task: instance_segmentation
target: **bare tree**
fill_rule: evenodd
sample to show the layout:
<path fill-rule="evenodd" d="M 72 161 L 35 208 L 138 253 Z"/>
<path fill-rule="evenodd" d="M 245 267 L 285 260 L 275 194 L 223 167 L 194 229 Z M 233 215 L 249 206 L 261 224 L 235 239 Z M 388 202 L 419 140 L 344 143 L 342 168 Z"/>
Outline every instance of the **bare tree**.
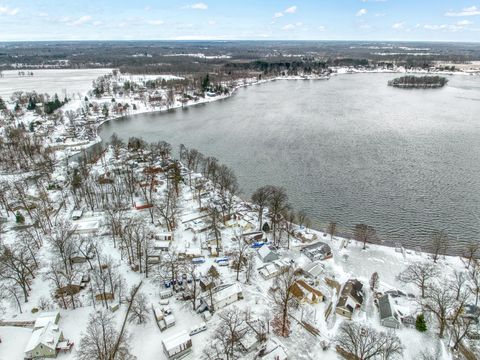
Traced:
<path fill-rule="evenodd" d="M 267 185 L 259 188 L 253 193 L 251 198 L 253 203 L 258 206 L 258 215 L 259 227 L 259 231 L 261 231 L 263 226 L 263 213 L 264 209 L 268 206 L 272 192 L 272 186 Z"/>
<path fill-rule="evenodd" d="M 336 222 L 332 221 L 331 221 L 328 226 L 327 229 L 327 233 L 330 234 L 331 238 L 331 242 L 332 241 L 334 236 L 335 236 L 336 232 L 336 228 L 337 226 Z"/>
<path fill-rule="evenodd" d="M 467 281 L 467 276 L 464 271 L 462 271 L 454 270 L 454 278 L 452 282 L 451 283 L 452 290 L 454 291 L 455 295 L 455 300 L 459 300 L 462 293 L 465 289 L 465 285 Z"/>
<path fill-rule="evenodd" d="M 433 264 L 429 263 L 415 263 L 408 266 L 409 267 L 397 276 L 399 280 L 404 283 L 410 283 L 416 285 L 420 289 L 422 298 L 426 297 L 425 296 L 425 291 L 430 281 L 435 278 L 439 275 L 439 271 L 437 267 Z"/>
<path fill-rule="evenodd" d="M 149 311 L 147 305 L 147 298 L 144 293 L 138 292 L 134 298 L 131 297 L 127 300 L 132 303 L 129 316 L 128 318 L 129 322 L 133 323 L 142 324 L 146 323 L 148 319 Z M 135 290 L 134 288 L 131 293 Z"/>
<path fill-rule="evenodd" d="M 425 310 L 433 314 L 438 322 L 439 330 L 439 337 L 443 338 L 445 330 L 447 326 L 447 321 L 456 308 L 457 303 L 455 299 L 455 295 L 452 291 L 448 283 L 444 282 L 442 286 L 436 285 L 432 285 L 427 288 L 426 297 L 422 299 L 421 304 Z"/>
<path fill-rule="evenodd" d="M 464 263 L 467 269 L 469 269 L 472 261 L 478 257 L 478 251 L 480 248 L 480 244 L 476 241 L 472 241 L 467 244 L 465 249 L 463 253 L 462 261 L 464 261 Z"/>
<path fill-rule="evenodd" d="M 221 232 L 220 228 L 222 224 L 222 218 L 221 213 L 217 208 L 217 207 L 212 205 L 207 208 L 208 215 L 206 219 L 211 232 L 212 232 L 215 238 L 216 242 L 216 248 L 217 253 L 220 251 L 221 247 Z"/>
<path fill-rule="evenodd" d="M 471 293 L 475 298 L 475 303 L 476 307 L 478 304 L 480 293 L 480 260 L 476 259 L 471 263 L 471 265 L 468 269 L 467 273 L 469 281 L 468 288 Z"/>
<path fill-rule="evenodd" d="M 459 317 L 449 328 L 453 343 L 452 347 L 454 350 L 458 350 L 460 345 L 467 335 L 473 330 L 475 323 L 470 319 L 462 317 Z"/>
<path fill-rule="evenodd" d="M 363 326 L 355 322 L 345 322 L 340 329 L 339 333 L 336 338 L 336 342 L 338 346 L 345 355 L 359 360 L 382 359 L 387 360 L 401 357 L 403 350 L 401 343 L 397 336 L 392 333 L 379 332 L 374 329 L 367 326 Z"/>
<path fill-rule="evenodd" d="M 210 343 L 210 347 L 205 349 L 204 354 L 209 359 L 220 359 L 230 360 L 237 359 L 236 348 L 239 341 L 244 337 L 247 328 L 245 325 L 245 313 L 235 306 L 223 311 L 219 314 L 220 324 L 215 331 L 213 336 L 214 340 Z M 218 355 L 222 355 L 219 358 Z"/>
<path fill-rule="evenodd" d="M 370 280 L 370 289 L 373 291 L 377 291 L 379 284 L 379 276 L 377 272 L 374 272 L 371 277 Z"/>
<path fill-rule="evenodd" d="M 433 261 L 436 263 L 440 255 L 445 255 L 448 245 L 449 240 L 447 234 L 443 230 L 441 231 L 434 231 L 431 238 L 432 244 Z"/>
<path fill-rule="evenodd" d="M 128 335 L 123 332 L 117 347 L 117 340 L 120 336 L 119 332 L 115 329 L 115 323 L 113 315 L 109 310 L 101 310 L 91 314 L 89 320 L 86 331 L 82 336 L 77 351 L 77 360 L 89 360 L 93 359 L 102 360 L 133 360 L 137 358 L 131 354 L 128 342 Z"/>
<path fill-rule="evenodd" d="M 354 232 L 354 238 L 358 241 L 362 242 L 363 244 L 363 248 L 365 251 L 367 242 L 371 242 L 379 239 L 378 238 L 376 232 L 375 228 L 374 227 L 361 223 L 363 224 L 359 224 L 355 225 Z"/>
<path fill-rule="evenodd" d="M 245 240 L 243 236 L 238 236 L 237 235 L 236 240 L 237 245 L 233 253 L 233 263 L 235 268 L 236 274 L 236 281 L 239 281 L 239 275 L 241 270 L 246 264 L 246 254 L 249 249 L 249 245 Z"/>
<path fill-rule="evenodd" d="M 274 279 L 273 286 L 269 289 L 269 293 L 278 312 L 277 320 L 275 323 L 276 331 L 280 336 L 287 337 L 290 332 L 290 326 L 289 314 L 291 308 L 297 305 L 294 297 L 291 291 L 292 286 L 298 280 L 298 272 L 291 266 Z"/>
<path fill-rule="evenodd" d="M 288 202 L 288 196 L 285 189 L 282 187 L 272 186 L 272 192 L 268 203 L 272 225 L 273 241 L 274 245 L 277 245 L 277 236 L 278 226 L 282 219 L 282 214 L 291 207 Z"/>
<path fill-rule="evenodd" d="M 296 213 L 292 210 L 286 210 L 283 214 L 283 227 L 287 236 L 287 249 L 290 249 L 290 239 L 294 232 L 295 226 L 296 217 Z"/>

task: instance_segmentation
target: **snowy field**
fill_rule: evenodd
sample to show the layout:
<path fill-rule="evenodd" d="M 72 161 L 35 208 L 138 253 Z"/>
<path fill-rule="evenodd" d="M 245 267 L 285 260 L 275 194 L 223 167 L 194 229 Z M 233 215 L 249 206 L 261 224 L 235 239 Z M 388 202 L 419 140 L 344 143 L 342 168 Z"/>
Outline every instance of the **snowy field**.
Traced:
<path fill-rule="evenodd" d="M 57 94 L 66 95 L 79 94 L 83 95 L 92 88 L 92 81 L 101 76 L 110 73 L 112 69 L 36 69 L 32 71 L 34 76 L 19 76 L 19 70 L 10 70 L 1 72 L 4 76 L 0 78 L 0 96 L 5 99 L 9 99 L 12 93 L 16 91 L 36 91 L 40 93 L 47 93 L 51 95 Z M 20 70 L 26 73 L 31 70 Z"/>

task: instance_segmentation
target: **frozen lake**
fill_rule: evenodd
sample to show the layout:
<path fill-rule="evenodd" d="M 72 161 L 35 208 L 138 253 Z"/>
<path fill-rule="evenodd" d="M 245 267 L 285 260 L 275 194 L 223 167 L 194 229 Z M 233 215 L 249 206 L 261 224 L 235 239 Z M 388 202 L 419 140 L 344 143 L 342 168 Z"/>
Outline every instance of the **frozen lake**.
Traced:
<path fill-rule="evenodd" d="M 114 131 L 124 139 L 137 135 L 149 141 L 166 140 L 177 149 L 181 143 L 198 149 L 206 155 L 213 155 L 236 171 L 245 198 L 249 197 L 254 189 L 267 183 L 285 186 L 295 210 L 306 210 L 317 228 L 322 228 L 331 220 L 337 221 L 343 231 L 350 231 L 356 223 L 363 222 L 374 226 L 383 239 L 391 244 L 400 240 L 404 245 L 429 247 L 431 230 L 446 229 L 451 238 L 450 252 L 461 252 L 461 244 L 471 240 L 477 240 L 480 218 L 480 76 L 453 76 L 446 88 L 431 90 L 406 90 L 387 87 L 387 81 L 398 75 L 392 74 L 359 74 L 333 77 L 330 81 L 277 81 L 242 89 L 227 100 L 164 113 L 138 115 L 114 121 L 103 126 L 100 135 L 107 140 Z"/>
<path fill-rule="evenodd" d="M 57 94 L 62 97 L 66 94 L 69 96 L 81 94 L 81 97 L 92 88 L 92 81 L 100 76 L 111 73 L 112 69 L 43 69 L 25 70 L 7 70 L 2 72 L 3 77 L 0 77 L 0 96 L 5 99 L 9 99 L 13 92 L 18 91 L 31 91 L 35 90 L 39 93 L 47 93 L 51 95 Z M 34 76 L 20 76 L 19 71 L 28 72 L 33 72 Z"/>

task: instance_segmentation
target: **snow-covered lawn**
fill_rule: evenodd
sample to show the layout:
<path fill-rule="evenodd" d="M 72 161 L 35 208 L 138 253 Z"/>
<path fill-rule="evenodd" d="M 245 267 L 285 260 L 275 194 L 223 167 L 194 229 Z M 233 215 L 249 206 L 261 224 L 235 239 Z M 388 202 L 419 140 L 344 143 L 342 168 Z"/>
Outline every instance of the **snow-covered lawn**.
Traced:
<path fill-rule="evenodd" d="M 92 88 L 92 81 L 105 74 L 111 73 L 112 69 L 36 69 L 32 70 L 11 70 L 3 71 L 3 77 L 0 77 L 0 96 L 8 100 L 14 91 L 35 91 L 39 93 L 47 93 L 53 96 L 56 92 L 59 96 L 70 95 L 78 96 L 79 92 L 82 96 Z M 29 72 L 33 72 L 34 76 L 19 76 L 19 71 Z"/>

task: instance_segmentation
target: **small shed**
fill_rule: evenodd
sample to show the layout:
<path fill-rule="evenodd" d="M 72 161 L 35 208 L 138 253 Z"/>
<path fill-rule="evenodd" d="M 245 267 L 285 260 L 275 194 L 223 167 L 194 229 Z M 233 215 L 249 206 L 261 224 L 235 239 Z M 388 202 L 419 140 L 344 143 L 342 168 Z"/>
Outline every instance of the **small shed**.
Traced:
<path fill-rule="evenodd" d="M 167 338 L 162 341 L 163 349 L 165 354 L 169 360 L 179 359 L 183 357 L 192 350 L 192 341 L 190 335 L 185 331 L 181 332 Z"/>

